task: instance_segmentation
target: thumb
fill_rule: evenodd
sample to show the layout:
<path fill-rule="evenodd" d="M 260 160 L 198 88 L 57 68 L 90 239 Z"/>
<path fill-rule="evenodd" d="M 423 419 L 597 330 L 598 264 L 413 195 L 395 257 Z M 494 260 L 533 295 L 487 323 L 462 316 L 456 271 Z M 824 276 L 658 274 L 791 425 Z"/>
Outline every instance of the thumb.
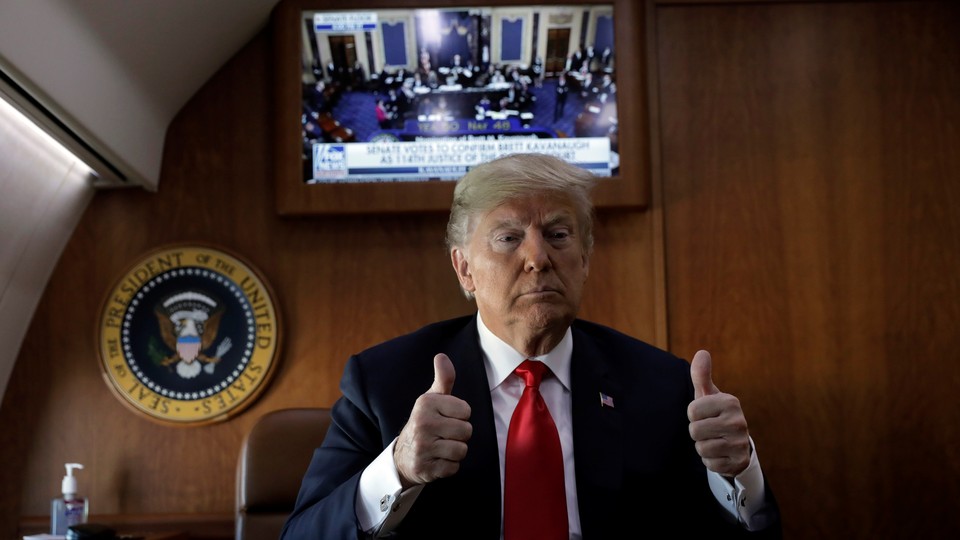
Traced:
<path fill-rule="evenodd" d="M 712 361 L 710 353 L 705 350 L 700 350 L 695 355 L 691 363 L 691 377 L 695 392 L 695 400 L 704 396 L 719 393 L 719 389 L 714 384 L 712 380 Z"/>
<path fill-rule="evenodd" d="M 427 393 L 450 394 L 455 380 L 455 370 L 451 361 L 446 354 L 440 353 L 434 357 L 434 368 L 435 376 L 434 381 Z"/>

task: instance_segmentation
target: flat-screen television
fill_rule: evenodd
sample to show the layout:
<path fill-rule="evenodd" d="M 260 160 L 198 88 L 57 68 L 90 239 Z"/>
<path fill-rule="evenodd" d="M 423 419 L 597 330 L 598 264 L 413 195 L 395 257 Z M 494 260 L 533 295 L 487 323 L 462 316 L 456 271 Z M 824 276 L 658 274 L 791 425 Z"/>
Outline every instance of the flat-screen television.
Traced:
<path fill-rule="evenodd" d="M 645 174 L 635 166 L 646 162 L 637 155 L 644 118 L 638 74 L 643 49 L 631 47 L 630 32 L 642 33 L 642 19 L 625 0 L 552 4 L 494 1 L 483 2 L 415 0 L 404 4 L 360 0 L 348 3 L 316 0 L 284 0 L 274 13 L 277 77 L 278 210 L 282 213 L 407 211 L 449 208 L 453 183 L 476 164 L 515 152 L 551 153 L 617 183 L 614 205 L 643 205 L 646 184 L 623 173 Z"/>

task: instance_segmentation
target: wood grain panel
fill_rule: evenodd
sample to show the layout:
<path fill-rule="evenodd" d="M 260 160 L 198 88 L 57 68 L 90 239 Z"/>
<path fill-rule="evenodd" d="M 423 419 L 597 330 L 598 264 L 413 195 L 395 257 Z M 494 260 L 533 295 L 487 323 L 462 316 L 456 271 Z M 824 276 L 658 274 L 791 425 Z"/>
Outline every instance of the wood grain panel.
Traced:
<path fill-rule="evenodd" d="M 960 197 L 960 42 L 960 7 L 950 2 L 861 2 L 764 5 L 660 6 L 656 12 L 661 165 L 664 198 L 668 317 L 672 350 L 689 357 L 699 347 L 713 350 L 717 385 L 741 397 L 766 472 L 782 505 L 787 538 L 944 538 L 960 533 L 955 504 L 960 497 L 960 410 L 952 404 L 960 373 L 956 359 L 960 336 L 953 327 L 960 314 L 960 214 L 956 210 Z"/>
<path fill-rule="evenodd" d="M 98 191 L 55 270 L 23 344 L 0 413 L 5 441 L 0 453 L 0 536 L 14 537 L 20 517 L 48 515 L 50 498 L 58 494 L 64 461 L 84 462 L 80 483 L 94 514 L 219 514 L 234 512 L 234 471 L 242 437 L 263 413 L 285 407 L 330 406 L 339 395 L 338 382 L 348 355 L 433 321 L 473 312 L 474 306 L 462 297 L 443 245 L 446 215 L 279 217 L 273 205 L 269 35 L 256 38 L 211 80 L 178 115 L 169 129 L 158 194 L 134 190 Z M 111 393 L 99 374 L 96 343 L 98 309 L 105 294 L 133 260 L 155 247 L 178 242 L 199 242 L 220 246 L 243 257 L 260 270 L 275 292 L 284 323 L 282 356 L 274 379 L 256 403 L 228 422 L 196 428 L 162 427 L 126 409 Z M 655 335 L 651 221 L 645 212 L 601 213 L 596 229 L 597 245 L 583 308 L 583 315 L 648 339 Z"/>

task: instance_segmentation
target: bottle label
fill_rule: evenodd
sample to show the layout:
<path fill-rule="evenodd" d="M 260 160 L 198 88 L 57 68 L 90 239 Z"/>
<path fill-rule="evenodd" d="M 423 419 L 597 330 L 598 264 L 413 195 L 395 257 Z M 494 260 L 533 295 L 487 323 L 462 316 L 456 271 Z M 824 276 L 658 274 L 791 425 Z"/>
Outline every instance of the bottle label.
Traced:
<path fill-rule="evenodd" d="M 63 510 L 63 519 L 67 526 L 78 525 L 87 521 L 86 505 L 83 500 L 76 500 L 74 501 L 67 501 Z"/>
<path fill-rule="evenodd" d="M 83 501 L 67 501 L 65 505 L 65 510 L 64 514 L 67 527 L 79 524 L 84 523 L 85 513 L 85 506 Z"/>

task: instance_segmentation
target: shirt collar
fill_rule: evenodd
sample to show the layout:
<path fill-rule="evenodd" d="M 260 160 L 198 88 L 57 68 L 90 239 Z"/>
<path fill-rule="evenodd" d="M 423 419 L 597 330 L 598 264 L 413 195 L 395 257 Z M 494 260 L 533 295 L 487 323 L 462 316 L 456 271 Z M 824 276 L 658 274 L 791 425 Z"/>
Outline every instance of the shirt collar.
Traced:
<path fill-rule="evenodd" d="M 478 312 L 477 321 L 480 345 L 484 360 L 484 364 L 491 391 L 502 383 L 527 357 L 517 351 L 497 336 L 487 327 Z M 570 390 L 570 368 L 572 357 L 572 333 L 569 327 L 563 337 L 554 349 L 544 355 L 536 356 L 530 359 L 542 361 L 548 366 L 553 374 L 566 389 Z"/>

